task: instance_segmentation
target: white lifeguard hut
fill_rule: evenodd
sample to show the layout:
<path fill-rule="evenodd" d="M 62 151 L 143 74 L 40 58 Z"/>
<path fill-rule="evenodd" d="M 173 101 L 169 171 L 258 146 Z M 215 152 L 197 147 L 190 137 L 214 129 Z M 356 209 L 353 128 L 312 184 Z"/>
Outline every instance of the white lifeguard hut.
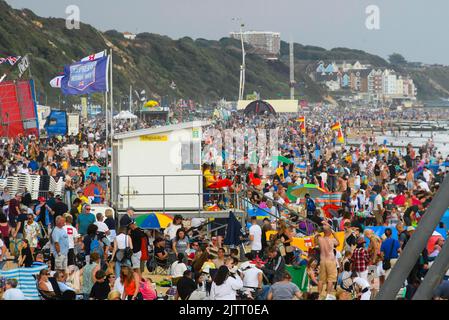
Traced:
<path fill-rule="evenodd" d="M 202 195 L 201 146 L 203 127 L 209 124 L 209 122 L 201 121 L 190 122 L 153 128 L 138 130 L 114 135 L 114 158 L 113 165 L 115 193 L 113 202 L 119 211 L 131 206 L 139 211 L 155 210 L 160 211 L 195 210 L 202 205 Z"/>

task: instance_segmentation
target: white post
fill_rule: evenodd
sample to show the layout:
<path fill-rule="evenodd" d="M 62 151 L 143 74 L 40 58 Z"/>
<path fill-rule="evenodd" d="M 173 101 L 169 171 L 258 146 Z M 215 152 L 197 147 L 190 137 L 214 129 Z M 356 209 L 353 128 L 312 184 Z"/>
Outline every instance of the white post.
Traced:
<path fill-rule="evenodd" d="M 111 206 L 114 206 L 114 200 L 115 202 L 114 195 L 114 173 L 115 173 L 113 169 L 114 166 L 113 145 L 114 126 L 113 121 L 113 62 L 112 58 L 113 56 L 113 52 L 111 48 L 110 51 L 110 109 L 110 114 L 111 132 L 110 136 L 111 156 L 111 160 L 110 164 L 111 168 L 111 185 L 110 189 L 111 195 Z"/>
<path fill-rule="evenodd" d="M 108 149 L 108 144 L 109 146 L 108 139 L 108 131 L 109 133 L 108 124 L 108 98 L 107 93 L 106 91 L 104 95 L 105 109 L 106 131 L 106 138 L 105 142 L 106 152 Z M 105 164 L 106 166 L 106 184 L 107 188 L 106 199 L 111 200 L 111 195 L 109 185 L 109 160 L 107 155 Z"/>
<path fill-rule="evenodd" d="M 240 83 L 239 100 L 243 100 L 244 98 L 245 77 L 245 67 L 246 69 L 245 62 L 245 52 L 243 36 L 243 28 L 244 24 L 241 24 L 240 27 L 241 44 L 242 48 L 242 59 L 241 72 Z"/>

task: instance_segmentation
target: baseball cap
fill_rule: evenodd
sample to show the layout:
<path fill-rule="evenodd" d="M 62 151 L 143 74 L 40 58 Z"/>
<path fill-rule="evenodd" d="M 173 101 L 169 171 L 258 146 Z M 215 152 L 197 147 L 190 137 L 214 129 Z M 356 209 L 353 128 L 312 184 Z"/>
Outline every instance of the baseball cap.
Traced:
<path fill-rule="evenodd" d="M 45 202 L 46 201 L 45 197 L 38 197 L 38 201 L 41 202 Z"/>

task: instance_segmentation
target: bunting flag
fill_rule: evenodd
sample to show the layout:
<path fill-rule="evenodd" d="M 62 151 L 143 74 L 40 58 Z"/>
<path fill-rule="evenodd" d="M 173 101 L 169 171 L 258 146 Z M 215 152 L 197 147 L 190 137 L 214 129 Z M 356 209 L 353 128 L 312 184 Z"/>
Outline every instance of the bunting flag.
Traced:
<path fill-rule="evenodd" d="M 302 133 L 305 133 L 306 132 L 305 125 L 305 116 L 300 116 L 302 117 L 299 117 L 296 121 L 300 123 L 300 129 Z"/>
<path fill-rule="evenodd" d="M 90 55 L 80 60 L 80 62 L 91 61 L 92 61 L 105 57 L 106 55 L 105 51 L 103 51 L 98 53 Z"/>
<path fill-rule="evenodd" d="M 336 130 L 340 130 L 341 129 L 341 125 L 339 121 L 338 121 L 333 125 L 331 126 L 331 130 L 336 131 Z"/>
<path fill-rule="evenodd" d="M 21 58 L 21 56 L 7 56 L 6 58 L 0 57 L 0 65 L 7 62 L 12 66 L 14 66 Z"/>
<path fill-rule="evenodd" d="M 345 141 L 342 130 L 340 129 L 342 128 L 338 129 L 337 136 L 337 141 L 342 144 L 346 143 L 345 142 Z"/>
<path fill-rule="evenodd" d="M 65 76 L 58 76 L 54 78 L 50 81 L 50 86 L 54 88 L 61 88 L 61 84 L 62 80 L 64 77 Z"/>

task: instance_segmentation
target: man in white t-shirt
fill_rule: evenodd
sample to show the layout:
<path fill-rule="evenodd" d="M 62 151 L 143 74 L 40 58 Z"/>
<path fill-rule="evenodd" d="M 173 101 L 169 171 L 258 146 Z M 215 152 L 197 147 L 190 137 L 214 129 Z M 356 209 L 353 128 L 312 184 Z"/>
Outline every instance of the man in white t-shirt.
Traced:
<path fill-rule="evenodd" d="M 108 227 L 103 221 L 104 217 L 103 217 L 102 213 L 97 213 L 96 216 L 97 221 L 94 223 L 98 228 L 98 232 L 103 233 L 107 236 L 108 235 L 110 234 L 110 231 Z"/>
<path fill-rule="evenodd" d="M 374 199 L 373 205 L 373 209 L 374 215 L 376 219 L 377 226 L 382 226 L 383 224 L 383 212 L 384 214 L 383 200 L 382 196 L 379 192 Z"/>
<path fill-rule="evenodd" d="M 428 185 L 430 183 L 433 176 L 433 174 L 426 166 L 423 170 L 423 174 L 424 178 Z"/>
<path fill-rule="evenodd" d="M 328 176 L 327 172 L 324 171 L 320 173 L 321 178 L 324 184 L 327 184 L 327 180 Z"/>
<path fill-rule="evenodd" d="M 75 265 L 75 258 L 74 245 L 80 236 L 77 230 L 72 224 L 73 219 L 71 215 L 67 213 L 66 218 L 66 223 L 63 227 L 63 228 L 66 232 L 68 236 L 69 248 L 67 260 L 67 264 L 68 266 L 73 265 Z"/>
<path fill-rule="evenodd" d="M 253 216 L 252 218 L 251 216 L 251 226 L 249 229 L 250 238 L 251 244 L 251 255 L 253 259 L 255 259 L 262 249 L 262 241 L 261 243 L 262 237 L 262 232 L 261 228 L 257 223 L 257 217 Z"/>
<path fill-rule="evenodd" d="M 240 268 L 244 276 L 243 277 L 243 286 L 246 288 L 257 288 L 261 289 L 263 284 L 263 271 L 256 266 L 256 265 L 251 263 L 248 261 L 242 264 Z"/>

